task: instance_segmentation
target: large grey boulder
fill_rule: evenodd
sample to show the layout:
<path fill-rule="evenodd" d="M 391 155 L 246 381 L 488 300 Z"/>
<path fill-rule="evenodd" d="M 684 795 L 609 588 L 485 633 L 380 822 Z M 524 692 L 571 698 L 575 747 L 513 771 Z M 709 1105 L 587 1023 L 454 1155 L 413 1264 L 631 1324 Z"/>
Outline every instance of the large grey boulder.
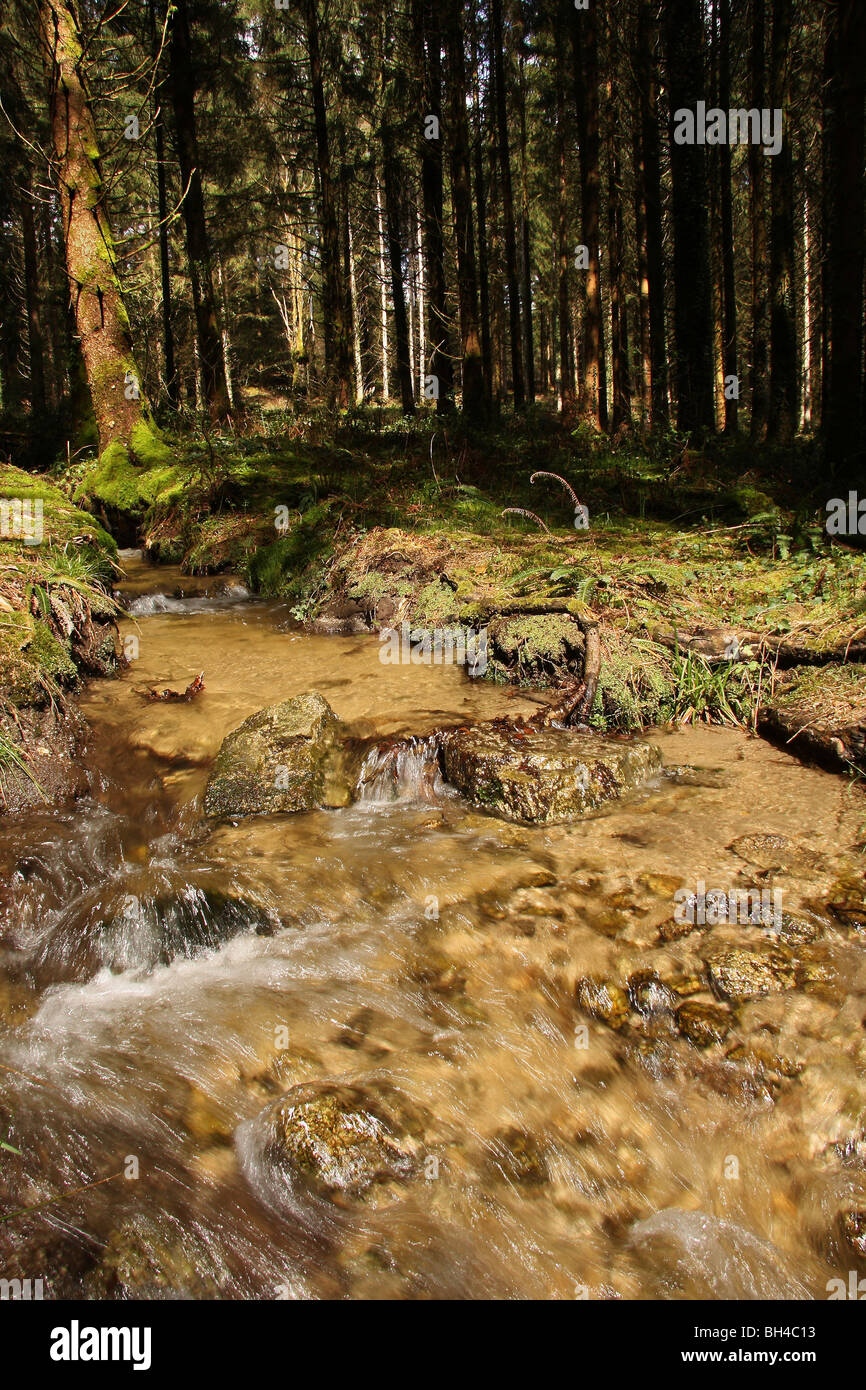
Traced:
<path fill-rule="evenodd" d="M 236 819 L 260 815 L 308 811 L 319 807 L 344 806 L 353 799 L 341 734 L 342 725 L 323 696 L 314 691 L 258 711 L 225 738 L 217 756 L 205 790 L 204 811 L 209 818 Z"/>

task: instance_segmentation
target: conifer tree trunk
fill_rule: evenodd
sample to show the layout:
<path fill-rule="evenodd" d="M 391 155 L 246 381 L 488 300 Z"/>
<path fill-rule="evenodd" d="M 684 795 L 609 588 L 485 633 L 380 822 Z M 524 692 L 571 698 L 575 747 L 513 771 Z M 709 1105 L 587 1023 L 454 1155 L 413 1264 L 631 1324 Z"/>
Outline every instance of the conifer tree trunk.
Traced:
<path fill-rule="evenodd" d="M 462 409 L 467 420 L 478 424 L 486 414 L 479 320 L 477 271 L 472 214 L 468 127 L 462 17 L 463 0 L 450 0 L 447 15 L 447 42 L 450 96 L 450 152 L 452 199 L 455 216 L 462 371 Z"/>
<path fill-rule="evenodd" d="M 673 138 L 675 113 L 683 108 L 696 112 L 698 100 L 705 99 L 703 25 L 700 0 L 668 0 L 665 12 L 665 31 L 671 123 L 671 154 L 676 348 L 677 416 L 679 428 L 690 435 L 715 428 L 713 330 L 705 150 L 701 145 L 680 144 Z"/>
<path fill-rule="evenodd" d="M 723 298 L 723 369 L 726 378 L 739 378 L 733 216 L 732 168 L 731 147 L 726 142 L 718 148 L 721 159 L 721 192 L 720 201 L 721 223 Z M 726 112 L 731 108 L 731 0 L 720 0 L 719 49 L 719 106 Z M 732 390 L 725 390 L 725 430 L 729 433 L 736 432 L 738 425 L 738 398 Z"/>
<path fill-rule="evenodd" d="M 434 0 L 412 0 L 413 31 L 420 92 L 419 131 L 422 196 L 424 212 L 424 239 L 428 296 L 428 340 L 430 347 L 430 373 L 438 382 L 439 392 L 437 408 L 440 413 L 448 413 L 453 407 L 453 367 L 447 311 L 443 227 L 443 179 L 441 87 L 441 40 L 437 7 Z"/>
<path fill-rule="evenodd" d="M 828 156 L 829 203 L 824 218 L 832 226 L 826 287 L 830 302 L 831 341 L 829 355 L 830 387 L 825 428 L 828 460 L 835 475 L 852 487 L 863 486 L 865 471 L 863 453 L 863 393 L 864 195 L 864 73 L 866 69 L 866 14 L 858 0 L 833 0 L 828 15 L 832 36 L 832 72 L 830 86 L 831 123 Z"/>
<path fill-rule="evenodd" d="M 206 223 L 195 110 L 195 79 L 187 0 L 174 0 L 174 13 L 171 20 L 170 56 L 170 78 L 177 150 L 182 187 L 185 191 L 183 210 L 189 268 L 195 318 L 199 367 L 207 409 L 213 420 L 226 419 L 230 409 L 209 237 Z"/>
<path fill-rule="evenodd" d="M 501 0 L 491 0 L 491 31 L 492 63 L 495 86 L 495 102 L 500 176 L 502 183 L 502 200 L 511 347 L 512 387 L 515 409 L 521 410 L 525 403 L 525 390 L 521 331 L 520 290 L 517 266 L 517 253 L 513 198 L 505 77 L 504 39 Z"/>
<path fill-rule="evenodd" d="M 60 193 L 70 298 L 93 408 L 101 454 L 113 446 L 144 456 L 155 437 L 132 346 L 130 328 L 117 267 L 113 237 L 105 205 L 95 125 L 89 97 L 86 64 L 74 0 L 41 0 L 39 14 L 40 34 L 48 86 L 56 175 Z"/>
<path fill-rule="evenodd" d="M 653 424 L 666 424 L 668 417 L 668 373 L 665 310 L 665 277 L 658 108 L 658 73 L 657 54 L 659 39 L 657 0 L 642 0 L 639 17 L 636 60 L 639 90 L 641 158 L 638 167 L 639 196 L 642 201 L 646 224 L 646 263 L 648 287 L 651 419 Z"/>
<path fill-rule="evenodd" d="M 592 3 L 587 11 L 571 10 L 571 32 L 573 55 L 575 97 L 580 155 L 580 174 L 582 221 L 582 243 L 588 251 L 583 332 L 583 371 L 580 406 L 581 414 L 603 431 L 608 428 L 607 379 L 601 287 L 600 251 L 600 213 L 601 191 L 600 154 L 598 28 L 595 7 Z"/>
<path fill-rule="evenodd" d="M 303 5 L 312 96 L 318 173 L 319 177 L 325 363 L 329 399 L 340 408 L 348 407 L 351 397 L 351 353 L 346 290 L 342 273 L 337 192 L 333 176 L 319 35 L 318 0 L 303 0 Z"/>
<path fill-rule="evenodd" d="M 770 405 L 768 437 L 779 444 L 789 444 L 794 438 L 799 422 L 799 354 L 796 324 L 794 182 L 790 128 L 792 0 L 773 0 L 773 17 L 771 41 L 772 59 L 772 106 L 784 112 L 784 130 L 781 151 L 772 158 L 771 187 L 770 291 Z"/>

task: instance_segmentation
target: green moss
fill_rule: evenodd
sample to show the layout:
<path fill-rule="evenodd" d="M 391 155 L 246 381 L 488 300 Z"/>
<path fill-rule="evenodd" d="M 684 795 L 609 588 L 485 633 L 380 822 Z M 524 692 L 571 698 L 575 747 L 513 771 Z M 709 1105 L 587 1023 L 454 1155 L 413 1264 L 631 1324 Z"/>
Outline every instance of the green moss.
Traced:
<path fill-rule="evenodd" d="M 594 728 L 633 731 L 665 723 L 672 717 L 675 705 L 675 685 L 668 651 L 650 641 L 626 638 L 619 641 L 612 637 L 603 643 L 601 670 L 597 694 L 589 722 Z"/>
<path fill-rule="evenodd" d="M 136 464 L 147 469 L 158 469 L 169 470 L 172 463 L 172 451 L 150 422 L 143 419 L 134 426 L 130 438 L 130 448 Z"/>

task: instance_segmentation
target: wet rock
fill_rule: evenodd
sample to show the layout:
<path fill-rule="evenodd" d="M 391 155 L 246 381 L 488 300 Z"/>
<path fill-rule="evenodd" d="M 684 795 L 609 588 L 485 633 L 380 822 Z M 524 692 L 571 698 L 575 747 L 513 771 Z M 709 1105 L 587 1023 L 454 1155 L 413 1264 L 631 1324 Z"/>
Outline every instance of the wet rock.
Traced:
<path fill-rule="evenodd" d="M 827 907 L 834 918 L 844 925 L 860 930 L 866 929 L 866 876 L 852 873 L 839 879 L 833 887 L 829 896 Z"/>
<path fill-rule="evenodd" d="M 369 618 L 369 609 L 365 609 L 357 600 L 349 598 L 338 598 L 327 603 L 319 612 L 316 617 L 309 625 L 310 631 L 327 635 L 356 635 L 373 631 Z"/>
<path fill-rule="evenodd" d="M 693 921 L 672 918 L 659 925 L 658 936 L 664 942 L 669 942 L 679 940 L 696 931 L 705 930 L 705 927 Z"/>
<path fill-rule="evenodd" d="M 706 959 L 706 966 L 711 986 L 716 996 L 735 1001 L 755 998 L 766 994 L 783 992 L 794 988 L 797 983 L 797 969 L 781 952 L 769 951 L 760 953 L 736 948 Z"/>
<path fill-rule="evenodd" d="M 850 1210 L 840 1213 L 840 1226 L 842 1238 L 846 1247 L 861 1260 L 866 1260 L 866 1209 Z"/>
<path fill-rule="evenodd" d="M 684 880 L 678 876 L 649 872 L 645 872 L 639 875 L 639 883 L 656 896 L 663 899 L 674 900 L 674 895 L 678 889 L 682 887 Z"/>
<path fill-rule="evenodd" d="M 174 893 L 156 892 L 150 884 L 136 892 L 118 890 L 107 900 L 101 888 L 93 892 L 83 905 L 78 901 L 62 915 L 33 958 L 35 973 L 42 984 L 92 979 L 103 968 L 117 974 L 127 970 L 150 971 L 177 958 L 193 959 L 218 948 L 244 932 L 270 936 L 280 925 L 278 917 L 256 904 L 210 887 L 185 882 Z"/>
<path fill-rule="evenodd" d="M 786 1078 L 797 1077 L 803 1071 L 803 1064 L 792 1057 L 778 1052 L 769 1046 L 756 1042 L 749 1043 L 736 1046 L 725 1054 L 729 1060 L 743 1062 L 753 1070 L 762 1074 L 766 1073 Z"/>
<path fill-rule="evenodd" d="M 696 1046 L 704 1047 L 723 1042 L 730 1031 L 732 1020 L 728 1011 L 716 1005 L 694 1000 L 688 1000 L 681 1004 L 677 1012 L 677 1025 L 680 1033 Z"/>
<path fill-rule="evenodd" d="M 189 1230 L 189 1223 L 180 1223 L 176 1218 L 168 1217 L 161 1221 L 146 1215 L 126 1217 L 110 1234 L 98 1266 L 88 1278 L 86 1286 L 88 1297 L 100 1299 L 162 1299 L 174 1297 L 192 1299 L 212 1299 L 220 1296 L 230 1279 L 229 1272 L 211 1248 Z"/>
<path fill-rule="evenodd" d="M 699 975 L 685 971 L 678 973 L 668 977 L 667 982 L 678 996 L 687 997 L 701 992 L 705 987 L 705 983 Z"/>
<path fill-rule="evenodd" d="M 308 811 L 318 807 L 346 805 L 352 798 L 352 782 L 340 736 L 340 723 L 324 697 L 313 691 L 257 712 L 226 737 L 218 753 L 205 790 L 204 809 L 208 818 L 233 819 L 259 815 Z"/>
<path fill-rule="evenodd" d="M 576 988 L 576 1000 L 580 1008 L 594 1018 L 617 1030 L 621 1028 L 628 1018 L 629 1002 L 625 992 L 618 986 L 607 981 L 590 978 L 584 978 L 578 981 Z"/>
<path fill-rule="evenodd" d="M 518 1127 L 508 1127 L 498 1132 L 493 1138 L 490 1145 L 492 1166 L 508 1180 L 521 1186 L 530 1188 L 544 1186 L 549 1180 L 548 1164 L 539 1140 L 532 1134 Z"/>
<path fill-rule="evenodd" d="M 266 1145 L 266 1158 L 294 1180 L 328 1198 L 341 1193 L 354 1197 L 363 1196 L 374 1184 L 408 1180 L 415 1172 L 421 1157 L 417 1140 L 408 1133 L 402 1121 L 381 1098 L 359 1087 L 334 1083 L 313 1083 L 293 1088 L 270 1109 L 267 1118 L 268 1137 Z"/>
<path fill-rule="evenodd" d="M 443 736 L 442 747 L 446 778 L 476 805 L 502 818 L 530 823 L 561 822 L 576 818 L 648 780 L 661 766 L 661 757 L 656 747 L 641 739 L 608 739 L 595 734 L 529 727 L 498 722 L 447 731 Z"/>
<path fill-rule="evenodd" d="M 789 838 L 778 834 L 762 833 L 739 836 L 727 847 L 734 853 L 748 863 L 765 870 L 785 868 L 799 857 L 797 848 Z"/>
<path fill-rule="evenodd" d="M 628 997 L 633 1009 L 645 1017 L 649 1017 L 671 1013 L 679 1003 L 677 994 L 652 971 L 643 971 L 631 976 L 628 981 Z"/>
<path fill-rule="evenodd" d="M 809 944 L 819 939 L 822 934 L 822 929 L 818 923 L 802 918 L 795 917 L 787 913 L 783 913 L 779 936 L 783 942 L 793 945 L 800 945 Z"/>

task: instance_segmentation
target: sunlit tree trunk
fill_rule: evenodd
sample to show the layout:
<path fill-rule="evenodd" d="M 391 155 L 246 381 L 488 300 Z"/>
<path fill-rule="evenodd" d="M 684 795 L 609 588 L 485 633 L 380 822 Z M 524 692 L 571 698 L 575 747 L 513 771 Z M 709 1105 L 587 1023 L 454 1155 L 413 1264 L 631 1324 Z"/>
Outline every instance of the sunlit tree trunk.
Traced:
<path fill-rule="evenodd" d="M 101 453 L 115 445 L 144 457 L 155 438 L 136 360 L 118 270 L 112 232 L 105 205 L 96 131 L 88 91 L 86 65 L 76 10 L 71 0 L 40 0 L 40 34 L 48 85 L 55 169 L 61 200 L 69 291 L 93 407 Z"/>

